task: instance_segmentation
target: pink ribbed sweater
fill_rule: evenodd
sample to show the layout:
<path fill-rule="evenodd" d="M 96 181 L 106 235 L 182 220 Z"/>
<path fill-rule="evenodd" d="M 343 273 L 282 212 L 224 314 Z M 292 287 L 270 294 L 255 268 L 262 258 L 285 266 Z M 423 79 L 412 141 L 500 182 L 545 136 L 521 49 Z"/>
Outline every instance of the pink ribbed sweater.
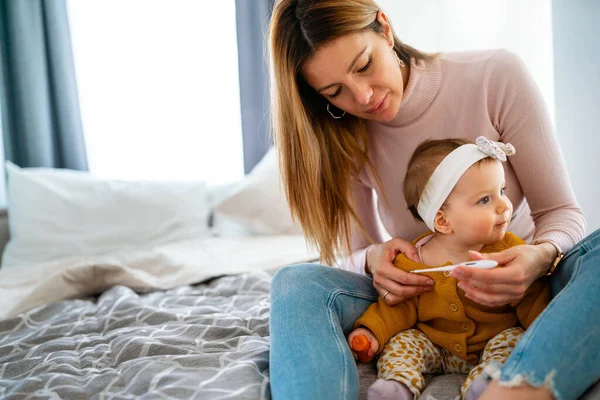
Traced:
<path fill-rule="evenodd" d="M 412 60 L 409 79 L 398 114 L 392 121 L 385 123 L 369 122 L 369 155 L 379 174 L 389 202 L 389 207 L 380 192 L 370 171 L 366 167 L 360 174 L 354 189 L 357 213 L 367 230 L 378 243 L 383 240 L 376 221 L 376 206 L 384 226 L 391 236 L 411 240 L 428 230 L 424 224 L 415 220 L 408 210 L 403 196 L 402 185 L 408 161 L 417 145 L 427 138 L 436 139 L 460 137 L 472 140 L 481 135 L 493 140 L 512 143 L 518 151 L 504 164 L 507 183 L 506 193 L 514 207 L 513 219 L 508 229 L 528 242 L 543 239 L 551 239 L 566 251 L 583 238 L 585 227 L 583 214 L 575 198 L 567 171 L 545 103 L 534 81 L 519 57 L 505 50 L 489 50 L 472 52 L 444 53 L 437 61 L 429 63 Z M 356 228 L 351 234 L 352 256 L 344 261 L 342 268 L 364 274 L 366 248 L 371 242 Z M 378 193 L 375 206 L 374 191 Z"/>

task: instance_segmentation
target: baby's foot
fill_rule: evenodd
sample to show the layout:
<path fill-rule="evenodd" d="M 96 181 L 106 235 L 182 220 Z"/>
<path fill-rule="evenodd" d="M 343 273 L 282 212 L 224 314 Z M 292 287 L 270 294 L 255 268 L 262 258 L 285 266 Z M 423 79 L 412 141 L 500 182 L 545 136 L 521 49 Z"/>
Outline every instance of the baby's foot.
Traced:
<path fill-rule="evenodd" d="M 411 400 L 415 397 L 404 384 L 393 380 L 378 379 L 368 388 L 367 395 L 367 400 Z"/>
<path fill-rule="evenodd" d="M 469 390 L 466 395 L 464 400 L 477 400 L 483 393 L 489 384 L 488 380 L 480 376 L 476 377 L 472 383 Z"/>

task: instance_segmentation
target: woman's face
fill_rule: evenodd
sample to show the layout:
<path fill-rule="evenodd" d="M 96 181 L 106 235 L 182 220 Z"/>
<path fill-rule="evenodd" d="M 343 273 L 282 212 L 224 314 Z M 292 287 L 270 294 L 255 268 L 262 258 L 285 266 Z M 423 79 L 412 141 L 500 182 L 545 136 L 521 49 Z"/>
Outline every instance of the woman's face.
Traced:
<path fill-rule="evenodd" d="M 398 112 L 403 95 L 403 79 L 400 66 L 393 50 L 393 39 L 385 28 L 390 26 L 386 23 L 383 34 L 370 31 L 347 35 L 332 41 L 317 50 L 307 62 L 303 70 L 303 75 L 308 84 L 333 105 L 345 111 L 358 117 L 383 122 L 392 120 Z"/>

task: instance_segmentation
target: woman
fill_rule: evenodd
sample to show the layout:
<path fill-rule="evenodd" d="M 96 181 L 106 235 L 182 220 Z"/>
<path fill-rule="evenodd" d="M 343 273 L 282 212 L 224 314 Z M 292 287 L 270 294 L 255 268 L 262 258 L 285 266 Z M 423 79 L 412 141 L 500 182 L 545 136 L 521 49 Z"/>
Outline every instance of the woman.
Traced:
<path fill-rule="evenodd" d="M 550 272 L 554 293 L 563 290 L 530 328 L 481 398 L 575 399 L 600 376 L 594 352 L 600 345 L 597 334 L 583 334 L 599 327 L 587 320 L 599 303 L 591 293 L 600 282 L 600 275 L 592 266 L 600 261 L 600 232 L 596 232 L 583 241 L 584 219 L 573 193 L 562 156 L 541 95 L 519 58 L 503 50 L 428 55 L 398 41 L 386 16 L 372 0 L 282 0 L 275 7 L 270 26 L 271 73 L 274 132 L 286 193 L 292 210 L 310 242 L 318 247 L 323 263 L 332 265 L 337 255 L 347 255 L 341 269 L 318 265 L 289 266 L 279 271 L 272 281 L 270 385 L 275 399 L 311 398 L 316 399 L 357 398 L 359 385 L 356 365 L 345 339 L 353 323 L 380 294 L 390 306 L 430 289 L 431 280 L 393 268 L 392 261 L 400 251 L 418 262 L 416 250 L 408 241 L 423 233 L 404 203 L 401 180 L 410 155 L 421 140 L 461 136 L 471 141 L 481 134 L 495 141 L 510 142 L 520 151 L 505 166 L 507 183 L 506 194 L 515 207 L 510 230 L 530 243 L 488 256 L 504 267 L 488 271 L 458 268 L 452 272 L 471 299 L 483 305 L 498 306 L 518 300 L 535 280 Z M 384 242 L 378 227 L 377 213 L 393 239 Z"/>

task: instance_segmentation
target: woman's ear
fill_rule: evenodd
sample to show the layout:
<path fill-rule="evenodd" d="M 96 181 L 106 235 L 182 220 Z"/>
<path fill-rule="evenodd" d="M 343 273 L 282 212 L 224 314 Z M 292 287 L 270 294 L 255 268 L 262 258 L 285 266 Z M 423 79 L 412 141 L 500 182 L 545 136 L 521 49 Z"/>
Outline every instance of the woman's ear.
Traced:
<path fill-rule="evenodd" d="M 437 231 L 443 234 L 450 234 L 454 232 L 451 225 L 446 213 L 442 210 L 440 208 L 436 214 L 435 218 L 434 219 L 434 226 L 436 230 Z"/>
<path fill-rule="evenodd" d="M 386 40 L 392 48 L 394 44 L 394 40 L 391 27 L 387 16 L 384 12 L 380 10 L 380 11 L 377 12 L 376 20 L 381 24 L 382 28 L 382 33 L 386 39 Z"/>

